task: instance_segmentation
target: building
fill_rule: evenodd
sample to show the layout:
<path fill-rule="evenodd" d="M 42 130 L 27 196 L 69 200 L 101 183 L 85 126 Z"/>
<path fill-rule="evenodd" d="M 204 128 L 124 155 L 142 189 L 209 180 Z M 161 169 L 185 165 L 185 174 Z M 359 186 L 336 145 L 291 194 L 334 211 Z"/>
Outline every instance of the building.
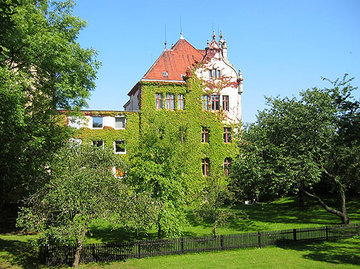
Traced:
<path fill-rule="evenodd" d="M 207 41 L 207 46 L 204 50 L 196 49 L 181 35 L 179 40 L 169 49 L 165 48 L 160 56 L 141 79 L 128 93 L 129 99 L 124 106 L 125 111 L 83 111 L 85 118 L 68 118 L 68 125 L 79 129 L 75 138 L 87 141 L 97 146 L 112 147 L 115 153 L 131 162 L 131 158 L 142 145 L 142 140 L 150 135 L 156 135 L 157 143 L 168 143 L 179 148 L 179 161 L 183 163 L 183 172 L 198 178 L 214 173 L 229 173 L 232 159 L 236 153 L 236 145 L 233 140 L 233 130 L 241 121 L 241 112 L 242 76 L 228 60 L 226 42 L 221 34 L 218 42 L 214 32 L 211 42 Z M 118 176 L 123 176 L 124 172 L 118 170 Z"/>

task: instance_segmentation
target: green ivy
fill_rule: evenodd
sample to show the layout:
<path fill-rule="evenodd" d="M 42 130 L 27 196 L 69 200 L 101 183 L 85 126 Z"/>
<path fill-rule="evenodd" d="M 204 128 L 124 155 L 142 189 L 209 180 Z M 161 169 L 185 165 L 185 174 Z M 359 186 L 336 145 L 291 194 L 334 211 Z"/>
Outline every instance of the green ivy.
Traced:
<path fill-rule="evenodd" d="M 105 147 L 113 147 L 114 140 L 126 140 L 127 154 L 119 154 L 120 157 L 130 160 L 137 150 L 139 146 L 139 138 L 141 134 L 156 131 L 159 136 L 164 143 L 170 143 L 176 146 L 176 158 L 178 162 L 183 164 L 183 173 L 189 180 L 189 184 L 203 181 L 202 168 L 202 159 L 207 158 L 210 160 L 210 172 L 213 174 L 218 174 L 222 172 L 224 159 L 235 157 L 237 150 L 235 141 L 226 145 L 223 140 L 224 125 L 222 121 L 224 115 L 223 112 L 217 112 L 203 111 L 201 98 L 204 94 L 202 81 L 194 76 L 189 76 L 185 83 L 140 82 L 139 85 L 141 89 L 141 112 L 130 112 L 98 111 L 85 112 L 86 115 L 93 115 L 110 116 L 125 115 L 127 119 L 126 124 L 126 129 L 122 130 L 100 129 L 93 129 L 83 128 L 77 131 L 75 137 L 81 139 L 85 142 L 90 142 L 93 140 L 104 140 Z M 166 93 L 171 93 L 175 95 L 175 111 L 164 109 L 156 110 L 155 103 L 155 93 L 162 93 L 164 98 L 163 103 L 165 103 L 165 99 Z M 210 138 L 209 143 L 201 143 L 202 126 L 210 128 Z M 185 104 L 185 110 L 177 110 L 178 104 L 177 94 L 184 94 Z M 180 138 L 182 131 L 184 134 L 184 142 Z"/>
<path fill-rule="evenodd" d="M 114 146 L 114 141 L 119 140 L 125 141 L 126 149 L 126 154 L 116 154 L 121 158 L 128 160 L 133 153 L 137 150 L 139 143 L 139 113 L 133 112 L 125 112 L 103 111 L 88 111 L 83 114 L 90 116 L 126 116 L 126 129 L 115 129 L 106 126 L 102 129 L 81 128 L 75 132 L 74 138 L 81 139 L 85 143 L 90 143 L 94 140 L 104 140 L 104 146 L 113 150 Z"/>

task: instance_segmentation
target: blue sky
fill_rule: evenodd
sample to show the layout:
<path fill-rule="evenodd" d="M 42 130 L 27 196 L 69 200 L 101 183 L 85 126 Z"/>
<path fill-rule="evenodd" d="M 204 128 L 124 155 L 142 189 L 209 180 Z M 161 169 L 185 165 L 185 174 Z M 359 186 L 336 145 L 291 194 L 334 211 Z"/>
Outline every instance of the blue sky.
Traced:
<path fill-rule="evenodd" d="M 98 52 L 98 58 L 102 63 L 96 83 L 96 87 L 89 102 L 89 109 L 123 110 L 123 106 L 128 99 L 127 93 L 141 78 L 164 49 L 165 27 L 168 47 L 179 39 L 180 20 L 185 39 L 198 49 L 206 48 L 206 40 L 211 38 L 212 32 L 222 30 L 228 45 L 228 56 L 236 69 L 241 69 L 244 77 L 244 91 L 242 99 L 244 122 L 255 122 L 257 111 L 265 108 L 265 96 L 296 96 L 300 90 L 315 87 L 330 86 L 320 79 L 324 77 L 334 80 L 348 72 L 354 78 L 353 85 L 359 87 L 360 75 L 360 0 L 314 0 L 292 1 L 288 0 L 216 1 L 211 0 L 203 1 L 163 1 L 75 0 L 76 4 L 74 13 L 88 22 L 88 27 L 81 32 L 78 40 L 84 48 L 94 47 Z M 357 99 L 360 94 L 356 93 Z"/>

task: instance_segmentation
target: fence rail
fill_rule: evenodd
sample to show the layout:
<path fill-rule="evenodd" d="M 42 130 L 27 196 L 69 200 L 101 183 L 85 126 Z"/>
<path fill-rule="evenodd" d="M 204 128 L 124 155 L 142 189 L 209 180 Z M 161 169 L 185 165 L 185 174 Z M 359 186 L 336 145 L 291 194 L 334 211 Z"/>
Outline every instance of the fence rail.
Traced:
<path fill-rule="evenodd" d="M 344 238 L 359 235 L 360 229 L 360 224 L 354 224 L 350 225 L 344 225 L 296 229 L 276 231 L 270 231 L 246 233 L 227 235 L 194 237 L 167 239 L 145 240 L 121 243 L 95 244 L 85 245 L 81 254 L 80 263 L 95 262 L 105 262 L 119 260 L 124 260 L 130 258 L 141 258 L 145 257 L 208 251 L 240 248 L 261 247 L 278 244 L 280 242 L 300 241 L 309 240 L 326 240 Z M 40 255 L 42 262 L 49 266 L 60 264 L 72 264 L 74 257 L 76 246 L 50 246 L 48 245 L 40 248 Z"/>

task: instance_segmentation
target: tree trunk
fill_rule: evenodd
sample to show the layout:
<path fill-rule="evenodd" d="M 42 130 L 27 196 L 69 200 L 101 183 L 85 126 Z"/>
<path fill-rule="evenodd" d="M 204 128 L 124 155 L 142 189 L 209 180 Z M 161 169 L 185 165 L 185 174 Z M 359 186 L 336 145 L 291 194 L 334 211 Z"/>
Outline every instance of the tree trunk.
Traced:
<path fill-rule="evenodd" d="M 341 211 L 335 209 L 330 207 L 327 205 L 325 203 L 321 198 L 313 193 L 310 193 L 304 190 L 304 193 L 310 197 L 318 201 L 323 208 L 330 213 L 334 214 L 340 217 L 341 220 L 343 224 L 349 224 L 350 222 L 349 216 L 347 215 L 345 203 L 345 194 L 341 195 L 343 196 L 342 203 Z"/>
<path fill-rule="evenodd" d="M 302 188 L 300 188 L 298 194 L 298 206 L 301 208 L 305 207 L 304 206 L 304 197 Z"/>
<path fill-rule="evenodd" d="M 158 221 L 158 239 L 161 239 L 162 237 L 162 229 L 160 221 L 160 218 Z"/>
<path fill-rule="evenodd" d="M 350 222 L 349 216 L 348 216 L 346 208 L 346 199 L 345 190 L 343 185 L 338 179 L 336 176 L 330 173 L 322 166 L 323 170 L 327 176 L 329 176 L 334 182 L 338 187 L 338 192 L 340 197 L 341 203 L 341 209 L 340 214 L 336 214 L 341 218 L 343 224 L 349 224 Z"/>
<path fill-rule="evenodd" d="M 212 232 L 213 232 L 214 237 L 216 237 L 217 231 L 217 222 L 215 219 L 213 226 Z"/>
<path fill-rule="evenodd" d="M 77 240 L 77 248 L 75 254 L 73 266 L 75 268 L 79 267 L 77 266 L 79 265 L 81 252 L 83 248 L 84 239 L 86 234 L 87 228 L 87 223 L 85 223 L 85 225 L 82 231 L 81 237 Z"/>

